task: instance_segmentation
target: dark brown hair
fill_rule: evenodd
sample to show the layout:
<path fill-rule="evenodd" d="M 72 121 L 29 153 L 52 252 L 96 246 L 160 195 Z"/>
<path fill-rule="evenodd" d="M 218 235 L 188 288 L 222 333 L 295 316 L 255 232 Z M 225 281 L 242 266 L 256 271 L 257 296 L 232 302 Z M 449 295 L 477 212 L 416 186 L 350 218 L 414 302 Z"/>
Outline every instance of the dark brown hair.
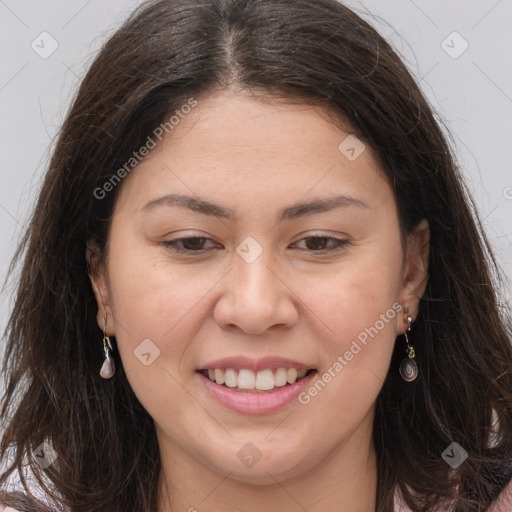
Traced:
<path fill-rule="evenodd" d="M 153 422 L 130 388 L 120 360 L 115 355 L 118 372 L 107 382 L 98 376 L 103 354 L 96 318 L 97 306 L 92 292 L 85 255 L 87 241 L 94 242 L 104 258 L 112 210 L 119 185 L 99 200 L 95 193 L 147 139 L 159 123 L 188 100 L 229 88 L 252 92 L 261 99 L 275 97 L 324 106 L 347 122 L 354 134 L 374 149 L 383 171 L 393 185 L 402 234 L 407 234 L 424 218 L 430 225 L 429 277 L 412 336 L 420 375 L 413 383 L 404 383 L 397 370 L 405 346 L 399 338 L 388 375 L 377 400 L 374 437 L 378 460 L 378 512 L 392 511 L 394 486 L 398 486 L 412 510 L 429 512 L 445 498 L 455 498 L 454 511 L 484 511 L 512 476 L 512 357 L 510 324 L 497 297 L 499 272 L 453 157 L 433 112 L 399 57 L 377 32 L 351 10 L 334 0 L 163 0 L 143 4 L 104 46 L 85 77 L 63 124 L 30 225 L 12 263 L 23 260 L 17 295 L 6 333 L 7 341 L 3 370 L 8 379 L 1 413 L 6 426 L 1 445 L 2 458 L 12 448 L 15 456 L 0 484 L 27 459 L 41 486 L 43 474 L 53 485 L 57 501 L 75 512 L 153 510 L 160 460 Z M 59 455 L 55 463 L 43 471 L 30 455 L 46 439 Z M 453 471 L 440 455 L 455 440 L 470 457 Z M 498 421 L 494 442 L 489 441 L 493 428 L 493 411 Z"/>

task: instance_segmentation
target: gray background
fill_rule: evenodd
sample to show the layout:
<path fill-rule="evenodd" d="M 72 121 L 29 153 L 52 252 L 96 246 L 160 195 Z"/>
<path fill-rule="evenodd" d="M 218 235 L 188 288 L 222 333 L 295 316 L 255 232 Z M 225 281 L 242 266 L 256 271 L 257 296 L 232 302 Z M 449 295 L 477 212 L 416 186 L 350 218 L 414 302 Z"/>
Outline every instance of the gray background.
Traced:
<path fill-rule="evenodd" d="M 345 2 L 364 16 L 389 40 L 405 59 L 430 101 L 454 137 L 455 151 L 477 203 L 485 227 L 508 281 L 502 293 L 510 301 L 512 277 L 512 174 L 510 164 L 512 160 L 512 58 L 512 2 L 508 0 L 366 0 L 354 1 Z M 1 166 L 0 173 L 0 280 L 7 276 L 8 265 L 34 202 L 47 163 L 52 142 L 63 119 L 75 90 L 94 56 L 102 44 L 141 0 L 60 0 L 0 0 L 0 48 L 2 65 L 0 71 Z M 12 283 L 0 295 L 0 328 L 3 332 L 12 302 Z M 48 36 L 39 36 L 47 31 L 59 46 L 54 53 L 44 59 L 32 48 L 31 43 L 41 52 L 48 51 L 52 43 Z M 466 51 L 458 56 L 465 45 L 469 45 Z M 455 31 L 461 35 L 451 35 Z"/>

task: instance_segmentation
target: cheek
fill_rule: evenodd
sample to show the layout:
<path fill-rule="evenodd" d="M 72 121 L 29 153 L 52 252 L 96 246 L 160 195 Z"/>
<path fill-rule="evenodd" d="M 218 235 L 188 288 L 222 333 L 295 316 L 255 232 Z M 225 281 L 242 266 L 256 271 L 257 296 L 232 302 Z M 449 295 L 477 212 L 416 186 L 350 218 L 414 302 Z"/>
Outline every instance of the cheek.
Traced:
<path fill-rule="evenodd" d="M 192 269 L 186 270 L 184 265 L 171 267 L 168 262 L 163 251 L 124 246 L 113 239 L 110 247 L 109 262 L 110 287 L 113 300 L 113 308 L 117 346 L 126 374 L 136 394 L 144 393 L 148 389 L 173 389 L 173 376 L 178 377 L 181 361 L 200 327 L 197 317 L 205 303 L 203 299 L 213 284 L 210 279 L 194 279 Z"/>
<path fill-rule="evenodd" d="M 307 301 L 312 310 L 325 324 L 328 344 L 333 350 L 348 350 L 350 343 L 377 323 L 377 329 L 386 337 L 394 336 L 396 321 L 391 321 L 396 316 L 397 302 L 400 296 L 400 254 L 387 260 L 379 255 L 381 251 L 367 251 L 367 253 L 361 252 L 361 256 L 351 258 L 337 267 L 327 279 L 319 281 L 313 275 L 309 276 L 303 284 L 303 289 L 307 291 Z M 384 314 L 384 323 L 380 318 Z"/>
<path fill-rule="evenodd" d="M 321 319 L 322 333 L 327 333 L 317 342 L 323 353 L 322 361 L 326 364 L 319 370 L 318 380 L 322 380 L 304 397 L 303 404 L 310 399 L 316 415 L 342 415 L 346 417 L 357 418 L 366 413 L 378 394 L 387 374 L 396 337 L 397 320 L 401 314 L 400 291 L 401 252 L 391 244 L 374 251 L 361 251 L 361 257 L 352 259 L 345 265 L 340 265 L 329 279 L 329 286 L 320 286 L 312 276 L 304 285 L 304 289 L 308 290 L 307 302 L 317 318 Z M 330 410 L 324 409 L 326 402 L 340 406 Z M 389 259 L 382 256 L 387 251 Z"/>

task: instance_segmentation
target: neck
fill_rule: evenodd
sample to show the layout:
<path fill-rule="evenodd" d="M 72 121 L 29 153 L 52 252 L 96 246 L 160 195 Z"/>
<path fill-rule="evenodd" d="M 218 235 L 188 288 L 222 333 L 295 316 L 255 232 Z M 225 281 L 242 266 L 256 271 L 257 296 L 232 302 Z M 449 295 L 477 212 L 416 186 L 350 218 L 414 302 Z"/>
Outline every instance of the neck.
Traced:
<path fill-rule="evenodd" d="M 261 512 L 261 510 L 278 510 L 282 512 L 295 512 L 299 511 L 322 512 L 329 510 L 336 512 L 367 512 L 376 510 L 377 472 L 377 462 L 375 450 L 371 438 L 371 423 L 364 436 L 359 429 L 351 437 L 335 447 L 320 463 L 299 476 L 287 479 L 276 475 L 270 475 L 270 481 L 264 484 L 252 484 L 223 474 L 208 466 L 202 464 L 165 438 L 163 432 L 158 432 L 162 461 L 162 471 L 160 475 L 158 487 L 158 512 Z"/>

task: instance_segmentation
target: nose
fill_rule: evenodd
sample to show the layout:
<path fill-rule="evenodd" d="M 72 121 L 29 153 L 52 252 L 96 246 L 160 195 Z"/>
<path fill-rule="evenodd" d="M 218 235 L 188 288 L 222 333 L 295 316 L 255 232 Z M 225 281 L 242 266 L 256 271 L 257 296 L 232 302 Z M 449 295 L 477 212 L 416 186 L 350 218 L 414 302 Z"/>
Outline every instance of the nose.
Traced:
<path fill-rule="evenodd" d="M 250 334 L 263 334 L 272 327 L 290 328 L 298 321 L 297 297 L 293 290 L 293 284 L 288 274 L 279 269 L 277 264 L 268 251 L 264 251 L 255 261 L 249 263 L 236 254 L 234 258 L 234 267 L 222 281 L 221 295 L 215 306 L 213 314 L 215 321 L 221 328 L 229 330 L 238 329 Z"/>

